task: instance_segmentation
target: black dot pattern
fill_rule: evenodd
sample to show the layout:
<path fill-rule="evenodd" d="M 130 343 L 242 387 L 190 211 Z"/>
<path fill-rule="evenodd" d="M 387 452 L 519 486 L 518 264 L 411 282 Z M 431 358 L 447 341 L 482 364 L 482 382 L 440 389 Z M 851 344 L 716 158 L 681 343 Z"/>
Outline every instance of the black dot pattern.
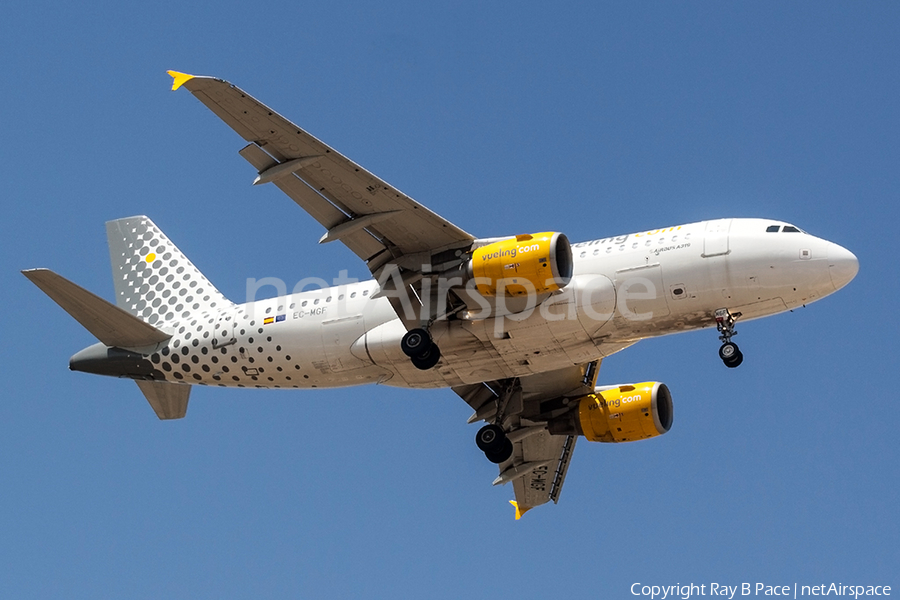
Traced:
<path fill-rule="evenodd" d="M 173 328 L 176 334 L 148 357 L 154 368 L 153 375 L 154 379 L 204 385 L 271 388 L 310 388 L 310 375 L 322 375 L 322 362 L 312 361 L 303 365 L 291 354 L 289 340 L 295 338 L 289 333 L 293 328 L 281 326 L 281 335 L 269 335 L 262 339 L 258 338 L 251 345 L 249 336 L 254 334 L 246 304 L 213 313 L 204 313 L 199 316 L 167 324 L 167 329 Z M 234 328 L 234 336 L 221 334 L 223 328 Z M 294 346 L 294 356 L 301 350 Z M 223 339 L 229 343 L 220 345 Z M 241 328 L 247 333 L 240 335 Z M 211 331 L 214 335 L 203 335 Z"/>

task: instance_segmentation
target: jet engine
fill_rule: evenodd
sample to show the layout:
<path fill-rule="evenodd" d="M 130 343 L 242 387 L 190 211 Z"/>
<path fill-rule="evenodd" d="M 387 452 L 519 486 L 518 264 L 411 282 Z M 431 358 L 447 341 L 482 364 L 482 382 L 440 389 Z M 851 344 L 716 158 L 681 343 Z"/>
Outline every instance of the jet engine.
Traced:
<path fill-rule="evenodd" d="M 673 417 L 673 407 L 671 395 L 666 385 L 658 382 L 645 382 L 636 384 L 596 387 L 594 393 L 580 398 L 572 411 L 547 422 L 550 434 L 567 435 L 582 435 L 590 441 L 615 443 L 641 440 L 666 433 L 671 428 Z"/>
<path fill-rule="evenodd" d="M 571 247 L 566 235 L 557 231 L 532 234 L 525 234 L 495 242 L 476 249 L 466 267 L 468 278 L 476 278 L 477 291 L 484 296 L 495 296 L 502 293 L 509 296 L 522 296 L 556 291 L 568 284 L 572 277 L 573 263 Z"/>

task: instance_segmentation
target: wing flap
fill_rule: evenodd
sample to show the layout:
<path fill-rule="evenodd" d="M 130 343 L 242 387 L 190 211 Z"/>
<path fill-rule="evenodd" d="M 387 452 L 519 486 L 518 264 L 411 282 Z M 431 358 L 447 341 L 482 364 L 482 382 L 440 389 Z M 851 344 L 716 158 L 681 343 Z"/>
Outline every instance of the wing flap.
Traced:
<path fill-rule="evenodd" d="M 523 464 L 531 463 L 537 465 L 526 474 L 512 481 L 518 511 L 522 514 L 529 509 L 546 503 L 551 500 L 557 502 L 574 447 L 574 438 L 570 436 L 556 436 L 545 431 L 531 436 L 517 443 L 514 454 L 517 460 L 520 454 Z"/>
<path fill-rule="evenodd" d="M 350 217 L 344 212 L 340 210 L 296 176 L 292 175 L 275 181 L 274 184 L 328 230 L 332 229 L 347 221 Z M 355 254 L 363 260 L 367 260 L 372 256 L 384 250 L 384 244 L 375 238 L 365 230 L 359 230 L 341 238 L 342 242 Z"/>
<path fill-rule="evenodd" d="M 329 228 L 347 218 L 347 215 L 299 179 L 293 173 L 287 176 L 279 178 L 273 181 L 280 189 L 324 227 Z M 254 142 L 243 149 L 238 153 L 254 166 L 260 174 L 266 171 L 279 163 Z"/>
<path fill-rule="evenodd" d="M 351 219 L 346 213 L 313 189 L 293 172 L 272 181 L 277 187 L 329 231 Z M 384 245 L 361 227 L 359 231 L 354 231 L 339 238 L 355 255 L 366 261 L 384 250 Z M 238 153 L 255 167 L 260 174 L 280 164 L 255 143 L 250 143 Z"/>

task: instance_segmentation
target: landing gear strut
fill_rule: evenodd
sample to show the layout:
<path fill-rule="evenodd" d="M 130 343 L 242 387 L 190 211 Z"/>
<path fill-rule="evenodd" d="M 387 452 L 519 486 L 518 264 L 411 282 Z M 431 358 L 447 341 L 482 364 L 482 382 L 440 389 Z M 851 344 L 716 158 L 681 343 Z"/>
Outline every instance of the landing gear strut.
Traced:
<path fill-rule="evenodd" d="M 441 356 L 439 348 L 433 341 L 428 331 L 421 328 L 416 328 L 407 332 L 403 337 L 401 341 L 401 350 L 408 356 L 415 367 L 421 370 L 427 370 L 433 368 L 438 362 Z"/>
<path fill-rule="evenodd" d="M 490 422 L 478 431 L 475 437 L 476 445 L 491 463 L 498 464 L 506 462 L 513 456 L 514 446 L 507 434 L 507 430 L 514 431 L 521 426 L 520 415 L 523 410 L 522 388 L 518 378 L 503 380 L 501 387 L 483 387 L 482 391 L 488 391 L 488 397 L 478 402 L 481 406 L 476 408 L 476 412 L 470 422 L 475 419 L 483 419 Z"/>
<path fill-rule="evenodd" d="M 743 360 L 743 356 L 737 345 L 731 341 L 732 336 L 737 335 L 734 324 L 740 313 L 733 314 L 726 308 L 716 309 L 715 315 L 717 328 L 720 334 L 719 338 L 723 343 L 719 350 L 719 356 L 727 367 L 731 368 L 735 368 L 741 364 Z"/>

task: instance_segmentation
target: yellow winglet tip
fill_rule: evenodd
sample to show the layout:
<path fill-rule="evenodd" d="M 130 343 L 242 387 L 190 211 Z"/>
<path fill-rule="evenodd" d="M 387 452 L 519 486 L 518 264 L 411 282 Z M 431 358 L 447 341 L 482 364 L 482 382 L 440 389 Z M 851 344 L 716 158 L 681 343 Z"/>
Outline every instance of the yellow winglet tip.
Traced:
<path fill-rule="evenodd" d="M 509 500 L 510 504 L 515 508 L 515 519 L 518 520 L 529 510 L 533 507 L 528 507 L 524 509 L 520 509 L 517 502 L 514 500 Z"/>
<path fill-rule="evenodd" d="M 179 72 L 172 70 L 168 70 L 167 73 L 173 78 L 172 91 L 175 91 L 188 81 L 194 78 L 194 76 L 189 74 Z"/>

